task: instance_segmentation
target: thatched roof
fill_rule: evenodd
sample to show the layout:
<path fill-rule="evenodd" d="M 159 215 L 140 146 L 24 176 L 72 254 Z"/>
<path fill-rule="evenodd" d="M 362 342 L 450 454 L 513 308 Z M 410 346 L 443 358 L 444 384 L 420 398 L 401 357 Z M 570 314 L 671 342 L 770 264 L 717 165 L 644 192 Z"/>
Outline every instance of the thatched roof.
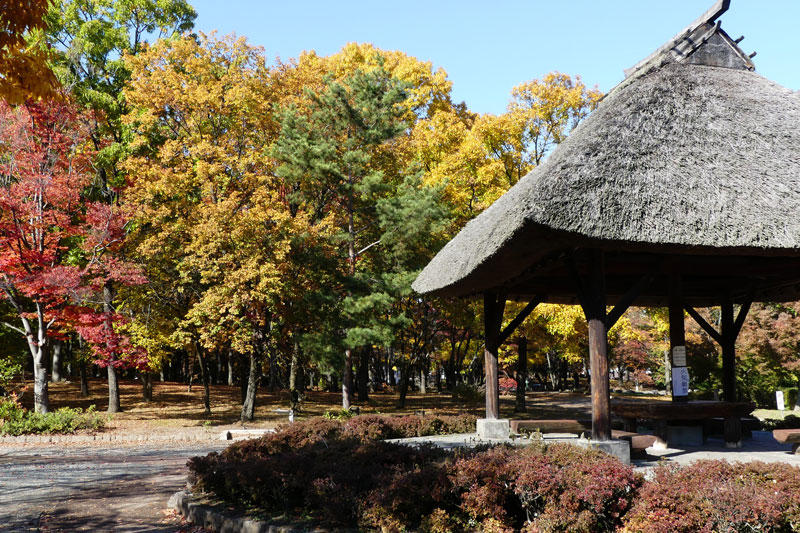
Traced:
<path fill-rule="evenodd" d="M 417 292 L 462 295 L 485 290 L 516 276 L 549 252 L 581 246 L 642 251 L 655 253 L 754 256 L 800 256 L 800 95 L 750 71 L 749 59 L 717 25 L 705 24 L 691 30 L 706 35 L 702 43 L 691 50 L 677 53 L 675 43 L 647 59 L 602 100 L 598 108 L 541 164 L 471 222 L 431 261 L 412 286 Z M 726 48 L 734 67 L 709 66 L 702 58 L 705 44 Z"/>

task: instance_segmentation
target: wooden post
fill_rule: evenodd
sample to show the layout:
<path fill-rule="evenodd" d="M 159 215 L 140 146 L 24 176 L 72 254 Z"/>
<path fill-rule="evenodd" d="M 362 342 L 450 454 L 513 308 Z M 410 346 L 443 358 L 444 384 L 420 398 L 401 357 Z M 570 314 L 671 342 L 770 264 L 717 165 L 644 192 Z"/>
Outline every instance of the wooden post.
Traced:
<path fill-rule="evenodd" d="M 736 398 L 735 344 L 737 333 L 734 326 L 734 322 L 733 303 L 729 294 L 726 294 L 721 305 L 721 334 L 722 364 L 723 376 L 722 380 L 724 400 L 728 402 L 735 402 Z"/>
<path fill-rule="evenodd" d="M 606 322 L 606 301 L 605 286 L 604 257 L 602 251 L 597 251 L 592 254 L 592 260 L 589 285 L 586 289 L 587 305 L 585 311 L 588 324 L 592 406 L 592 440 L 599 441 L 607 441 L 611 439 L 610 412 L 609 376 L 607 353 L 608 344 Z"/>
<path fill-rule="evenodd" d="M 499 419 L 499 388 L 498 365 L 498 353 L 503 313 L 505 305 L 505 298 L 500 296 L 496 293 L 486 292 L 484 296 L 485 355 L 485 387 L 486 409 L 486 419 Z"/>
<path fill-rule="evenodd" d="M 670 281 L 669 316 L 670 354 L 669 360 L 670 364 L 670 374 L 674 379 L 673 367 L 687 367 L 683 302 L 681 280 L 678 275 L 672 275 Z M 673 402 L 687 402 L 688 396 L 684 395 L 676 396 L 674 387 L 670 378 L 669 384 Z"/>
<path fill-rule="evenodd" d="M 526 412 L 526 386 L 528 374 L 528 370 L 527 365 L 528 361 L 527 348 L 527 337 L 520 337 L 518 341 L 518 353 L 516 397 L 515 412 Z"/>

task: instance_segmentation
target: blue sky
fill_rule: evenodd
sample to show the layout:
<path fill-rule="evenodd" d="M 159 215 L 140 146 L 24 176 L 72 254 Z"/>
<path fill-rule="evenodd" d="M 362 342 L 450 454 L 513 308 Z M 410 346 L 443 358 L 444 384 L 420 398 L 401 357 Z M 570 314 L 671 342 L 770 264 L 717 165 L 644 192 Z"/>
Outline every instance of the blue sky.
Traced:
<path fill-rule="evenodd" d="M 370 42 L 383 49 L 396 49 L 445 69 L 453 83 L 454 101 L 465 101 L 474 112 L 503 113 L 512 87 L 555 70 L 582 77 L 585 83 L 607 91 L 622 79 L 624 70 L 645 57 L 705 11 L 713 0 L 561 0 L 506 1 L 502 0 L 404 0 L 400 2 L 357 0 L 284 0 L 190 0 L 199 13 L 195 28 L 205 32 L 235 33 L 264 48 L 268 57 L 288 59 L 305 50 L 315 50 L 322 55 L 333 54 L 348 42 Z M 746 36 L 741 45 L 746 52 L 756 51 L 755 64 L 759 73 L 793 90 L 800 90 L 800 41 L 796 27 L 800 21 L 800 0 L 732 0 L 731 8 L 722 18 L 722 27 L 733 37 Z"/>

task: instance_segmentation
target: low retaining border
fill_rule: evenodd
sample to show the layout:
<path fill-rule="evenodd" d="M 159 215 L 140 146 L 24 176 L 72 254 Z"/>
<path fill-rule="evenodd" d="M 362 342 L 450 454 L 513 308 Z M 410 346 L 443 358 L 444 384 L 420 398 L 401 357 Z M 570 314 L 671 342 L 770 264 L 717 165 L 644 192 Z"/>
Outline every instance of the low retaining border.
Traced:
<path fill-rule="evenodd" d="M 200 526 L 218 533 L 299 533 L 303 532 L 328 533 L 325 529 L 310 529 L 306 527 L 300 527 L 289 525 L 272 525 L 265 522 L 238 517 L 229 516 L 219 512 L 210 506 L 195 502 L 191 493 L 184 491 L 180 491 L 171 496 L 168 502 L 168 508 L 175 510 L 193 525 Z"/>

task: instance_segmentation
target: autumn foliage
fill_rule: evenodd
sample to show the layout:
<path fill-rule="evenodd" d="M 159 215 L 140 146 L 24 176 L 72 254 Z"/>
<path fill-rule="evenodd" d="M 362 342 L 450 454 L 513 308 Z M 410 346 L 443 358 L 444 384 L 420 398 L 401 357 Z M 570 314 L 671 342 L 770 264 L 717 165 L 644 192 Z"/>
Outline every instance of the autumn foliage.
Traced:
<path fill-rule="evenodd" d="M 122 246 L 124 234 L 121 214 L 111 207 L 93 202 L 83 196 L 91 178 L 91 153 L 86 144 L 85 132 L 76 109 L 64 100 L 46 103 L 31 103 L 15 108 L 0 103 L 0 149 L 3 153 L 0 168 L 0 282 L 5 298 L 15 310 L 17 325 L 8 324 L 26 337 L 36 367 L 40 365 L 53 341 L 76 330 L 93 346 L 98 364 L 104 364 L 112 353 L 126 353 L 133 358 L 124 364 L 140 364 L 142 354 L 128 346 L 125 339 L 114 330 L 114 323 L 122 319 L 119 315 L 97 311 L 96 296 L 107 279 L 115 279 L 130 284 L 141 283 L 143 279 L 135 267 L 110 255 Z M 46 388 L 37 372 L 37 410 L 46 410 Z"/>

